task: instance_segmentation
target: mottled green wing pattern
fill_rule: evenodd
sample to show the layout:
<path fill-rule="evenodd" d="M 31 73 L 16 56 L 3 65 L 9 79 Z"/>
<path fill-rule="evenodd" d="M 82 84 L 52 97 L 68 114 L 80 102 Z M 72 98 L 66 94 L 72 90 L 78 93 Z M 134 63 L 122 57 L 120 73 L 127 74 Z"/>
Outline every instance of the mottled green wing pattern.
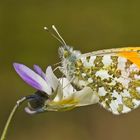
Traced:
<path fill-rule="evenodd" d="M 139 56 L 139 52 L 140 48 L 126 48 L 124 49 L 118 49 L 107 51 L 98 51 L 98 53 L 94 52 L 87 55 L 81 55 L 79 59 L 75 61 L 75 67 L 73 75 L 74 75 L 73 84 L 78 87 L 77 88 L 81 89 L 86 86 L 88 86 L 92 88 L 95 93 L 99 96 L 99 103 L 106 109 L 110 111 L 114 114 L 117 114 L 126 113 L 138 107 L 140 103 L 140 72 L 139 65 L 140 61 Z"/>

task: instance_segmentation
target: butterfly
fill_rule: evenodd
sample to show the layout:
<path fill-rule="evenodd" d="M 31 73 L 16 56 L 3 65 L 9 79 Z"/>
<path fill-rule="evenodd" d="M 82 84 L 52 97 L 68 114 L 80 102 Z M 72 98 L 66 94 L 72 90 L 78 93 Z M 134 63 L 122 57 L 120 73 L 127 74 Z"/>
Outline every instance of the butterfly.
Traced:
<path fill-rule="evenodd" d="M 81 90 L 85 87 L 89 87 L 93 90 L 93 94 L 97 95 L 99 98 L 99 104 L 104 108 L 109 111 L 110 111 L 114 114 L 118 115 L 123 113 L 127 113 L 138 107 L 140 104 L 140 47 L 129 47 L 109 49 L 95 51 L 83 54 L 79 51 L 75 50 L 71 47 L 67 45 L 57 30 L 54 25 L 52 27 L 56 33 L 57 36 L 50 31 L 51 35 L 61 42 L 62 46 L 59 49 L 59 53 L 61 60 L 61 65 L 60 70 L 77 90 Z M 45 29 L 49 32 L 48 28 Z"/>

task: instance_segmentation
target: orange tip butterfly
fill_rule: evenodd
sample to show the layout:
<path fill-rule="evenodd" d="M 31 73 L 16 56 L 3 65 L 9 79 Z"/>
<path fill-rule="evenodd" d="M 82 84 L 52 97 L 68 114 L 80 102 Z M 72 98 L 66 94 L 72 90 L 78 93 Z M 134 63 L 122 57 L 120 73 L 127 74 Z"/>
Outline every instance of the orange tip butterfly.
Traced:
<path fill-rule="evenodd" d="M 52 29 L 55 31 L 56 35 L 50 31 L 47 27 L 43 28 L 48 31 L 55 38 L 63 45 L 59 49 L 59 54 L 62 60 L 62 64 L 60 68 L 61 71 L 76 89 L 76 90 L 80 90 L 86 87 L 90 87 L 95 95 L 99 98 L 99 104 L 105 108 L 106 110 L 110 111 L 114 114 L 118 115 L 123 113 L 127 113 L 138 107 L 140 104 L 140 47 L 130 47 L 110 49 L 95 51 L 88 53 L 83 54 L 79 51 L 73 49 L 72 47 L 68 46 L 57 30 L 53 24 Z"/>

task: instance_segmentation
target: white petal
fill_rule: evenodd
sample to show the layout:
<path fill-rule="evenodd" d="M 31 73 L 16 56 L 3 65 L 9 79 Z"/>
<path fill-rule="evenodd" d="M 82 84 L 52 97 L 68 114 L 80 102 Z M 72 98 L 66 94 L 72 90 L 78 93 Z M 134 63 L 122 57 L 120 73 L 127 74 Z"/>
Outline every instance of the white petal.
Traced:
<path fill-rule="evenodd" d="M 65 99 L 69 99 L 67 98 L 72 97 L 73 93 L 76 91 L 70 83 L 67 78 L 60 78 L 59 81 L 59 85 L 57 91 L 56 98 L 55 96 L 54 101 L 59 101 Z"/>
<path fill-rule="evenodd" d="M 81 90 L 74 93 L 74 98 L 80 102 L 75 106 L 84 106 L 94 104 L 99 102 L 99 98 L 93 91 L 90 87 L 86 87 Z"/>
<path fill-rule="evenodd" d="M 52 70 L 51 66 L 48 66 L 46 70 L 47 83 L 52 87 L 54 91 L 57 89 L 59 82 L 57 78 L 54 74 Z"/>
<path fill-rule="evenodd" d="M 76 91 L 70 83 L 70 81 L 66 78 L 61 78 L 60 81 L 61 84 L 63 89 L 63 99 L 65 99 L 73 95 L 74 92 Z"/>

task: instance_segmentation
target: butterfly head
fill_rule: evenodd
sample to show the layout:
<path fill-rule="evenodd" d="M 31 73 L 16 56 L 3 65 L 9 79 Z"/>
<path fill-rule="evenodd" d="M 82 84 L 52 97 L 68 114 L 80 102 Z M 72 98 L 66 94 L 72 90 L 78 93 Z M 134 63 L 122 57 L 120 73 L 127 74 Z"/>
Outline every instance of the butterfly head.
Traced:
<path fill-rule="evenodd" d="M 60 58 L 63 59 L 70 59 L 68 60 L 72 62 L 81 54 L 80 51 L 74 50 L 73 49 L 73 48 L 67 45 L 65 46 L 60 47 L 58 51 L 59 53 Z"/>
<path fill-rule="evenodd" d="M 52 36 L 60 42 L 62 46 L 59 48 L 59 54 L 61 58 L 66 58 L 64 59 L 69 58 L 71 59 L 69 60 L 72 60 L 76 58 L 78 55 L 79 57 L 80 52 L 78 51 L 73 50 L 73 48 L 67 45 L 63 38 L 62 37 L 59 33 L 55 26 L 53 25 L 52 24 L 52 28 L 54 32 L 54 33 L 46 27 L 44 27 L 45 30 L 49 32 L 51 36 Z"/>

